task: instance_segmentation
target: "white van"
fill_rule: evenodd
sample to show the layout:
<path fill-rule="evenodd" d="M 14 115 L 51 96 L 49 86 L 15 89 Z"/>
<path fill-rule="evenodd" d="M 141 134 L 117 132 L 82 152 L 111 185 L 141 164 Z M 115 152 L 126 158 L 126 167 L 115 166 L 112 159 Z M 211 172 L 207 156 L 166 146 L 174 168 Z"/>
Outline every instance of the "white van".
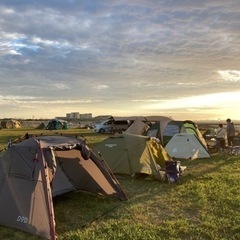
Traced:
<path fill-rule="evenodd" d="M 118 132 L 120 133 L 124 131 L 130 126 L 131 122 L 127 120 L 120 120 L 108 119 L 98 124 L 94 125 L 94 131 L 100 133 L 111 133 Z"/>

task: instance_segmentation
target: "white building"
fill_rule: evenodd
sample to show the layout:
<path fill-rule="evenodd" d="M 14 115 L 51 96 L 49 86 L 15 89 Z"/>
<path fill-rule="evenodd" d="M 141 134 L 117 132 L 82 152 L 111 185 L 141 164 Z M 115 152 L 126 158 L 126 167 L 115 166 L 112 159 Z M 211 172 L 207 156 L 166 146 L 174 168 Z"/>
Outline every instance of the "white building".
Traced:
<path fill-rule="evenodd" d="M 92 117 L 92 113 L 89 113 L 81 114 L 78 112 L 70 112 L 72 113 L 67 113 L 66 116 L 67 119 L 91 119 Z"/>

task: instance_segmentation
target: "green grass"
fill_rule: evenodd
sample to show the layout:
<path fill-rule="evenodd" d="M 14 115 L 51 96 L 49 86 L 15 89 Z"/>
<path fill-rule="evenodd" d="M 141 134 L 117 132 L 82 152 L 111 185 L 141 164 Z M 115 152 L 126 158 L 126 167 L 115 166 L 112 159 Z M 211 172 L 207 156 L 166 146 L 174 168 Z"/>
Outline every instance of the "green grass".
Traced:
<path fill-rule="evenodd" d="M 233 156 L 223 157 L 215 154 L 211 159 L 183 160 L 180 162 L 187 167 L 182 177 L 179 184 L 167 184 L 152 180 L 137 179 L 118 177 L 119 181 L 129 198 L 128 200 L 123 202 L 117 199 L 107 198 L 93 195 L 81 192 L 74 192 L 55 198 L 54 203 L 56 222 L 56 230 L 59 240 L 65 240 L 92 239 L 107 240 L 121 239 L 146 240 L 164 239 L 174 240 L 178 239 L 191 240 L 219 240 L 240 239 L 240 160 L 240 156 Z M 23 136 L 26 132 L 37 135 L 42 133 L 47 134 L 60 134 L 52 131 L 28 129 L 14 130 L 5 130 L 1 131 L 0 146 L 4 148 L 8 139 L 14 139 L 18 137 Z M 21 240 L 28 239 L 33 240 L 38 238 L 29 234 L 9 228 L 0 226 L 0 239 L 14 240 L 17 239 Z M 60 132 L 75 135 L 84 135 L 90 145 L 109 136 L 96 134 L 90 130 L 71 129 Z"/>
<path fill-rule="evenodd" d="M 101 141 L 106 138 L 110 136 L 111 135 L 105 134 L 99 134 L 92 131 L 94 130 L 71 128 L 73 129 L 61 130 L 44 130 L 46 129 L 41 130 L 30 128 L 20 128 L 18 129 L 3 129 L 0 133 L 0 150 L 5 148 L 9 140 L 13 141 L 24 136 L 27 133 L 32 134 L 36 136 L 43 135 L 59 135 L 64 134 L 68 135 L 77 136 L 80 138 L 84 137 L 86 139 L 89 146 L 94 143 L 98 141 Z"/>

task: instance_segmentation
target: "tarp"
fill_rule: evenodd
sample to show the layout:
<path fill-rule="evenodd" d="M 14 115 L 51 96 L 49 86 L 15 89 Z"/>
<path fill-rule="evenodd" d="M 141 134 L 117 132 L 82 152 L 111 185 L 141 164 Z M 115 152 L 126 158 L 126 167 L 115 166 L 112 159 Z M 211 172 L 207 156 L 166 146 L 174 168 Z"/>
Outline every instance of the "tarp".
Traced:
<path fill-rule="evenodd" d="M 11 146 L 4 151 L 0 153 L 0 224 L 23 230 L 46 239 L 55 239 L 55 232 L 54 211 L 52 197 L 74 190 L 80 190 L 106 196 L 116 197 L 122 200 L 128 199 L 117 180 L 105 162 L 100 159 L 91 151 L 88 148 L 83 140 L 76 138 L 64 136 L 41 136 L 39 137 L 33 137 Z"/>

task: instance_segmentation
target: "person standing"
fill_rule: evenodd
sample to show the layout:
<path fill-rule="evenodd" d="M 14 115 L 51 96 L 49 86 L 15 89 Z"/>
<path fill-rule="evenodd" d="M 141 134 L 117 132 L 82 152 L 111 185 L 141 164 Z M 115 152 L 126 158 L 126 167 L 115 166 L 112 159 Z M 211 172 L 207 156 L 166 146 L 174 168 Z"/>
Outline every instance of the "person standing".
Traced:
<path fill-rule="evenodd" d="M 226 129 L 223 128 L 223 124 L 219 124 L 219 126 L 216 132 L 216 142 L 217 150 L 220 151 L 224 151 L 226 144 L 225 140 L 227 136 L 227 132 Z"/>
<path fill-rule="evenodd" d="M 232 146 L 233 142 L 233 138 L 235 135 L 235 129 L 234 124 L 231 120 L 231 119 L 228 118 L 226 121 L 227 123 L 227 138 L 228 146 Z"/>

